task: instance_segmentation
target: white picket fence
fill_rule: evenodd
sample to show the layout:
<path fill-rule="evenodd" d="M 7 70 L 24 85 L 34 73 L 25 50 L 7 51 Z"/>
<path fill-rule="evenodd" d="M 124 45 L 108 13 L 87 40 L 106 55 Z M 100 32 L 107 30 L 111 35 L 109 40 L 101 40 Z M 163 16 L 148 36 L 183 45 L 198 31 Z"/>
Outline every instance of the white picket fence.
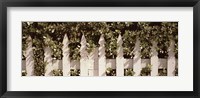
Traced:
<path fill-rule="evenodd" d="M 152 55 L 150 59 L 141 59 L 140 54 L 141 49 L 140 48 L 140 42 L 137 38 L 136 44 L 134 48 L 134 55 L 135 55 L 133 59 L 124 59 L 123 54 L 123 50 L 122 43 L 123 43 L 121 35 L 118 36 L 117 43 L 118 44 L 117 55 L 116 59 L 106 59 L 105 54 L 105 45 L 104 35 L 101 35 L 99 42 L 100 46 L 99 47 L 94 49 L 89 55 L 86 50 L 86 40 L 84 35 L 82 36 L 81 41 L 81 46 L 80 51 L 81 59 L 79 60 L 70 60 L 69 53 L 70 55 L 70 50 L 68 46 L 69 45 L 69 41 L 67 35 L 65 34 L 63 42 L 63 56 L 62 60 L 56 60 L 52 59 L 51 54 L 52 56 L 51 48 L 47 47 L 43 50 L 45 51 L 44 56 L 44 61 L 48 63 L 47 64 L 45 68 L 45 76 L 53 76 L 53 70 L 57 70 L 59 69 L 63 71 L 63 76 L 70 76 L 70 69 L 80 69 L 80 76 L 106 76 L 106 69 L 109 68 L 116 69 L 116 76 L 124 76 L 124 69 L 129 68 L 133 68 L 134 73 L 135 72 L 134 76 L 140 76 L 141 71 L 147 64 L 151 64 L 152 65 L 151 70 L 151 76 L 158 76 L 158 70 L 161 69 L 166 68 L 167 70 L 167 76 L 175 76 L 175 68 L 178 68 L 178 61 L 175 57 L 174 48 L 174 41 L 172 40 L 170 41 L 170 45 L 168 51 L 168 58 L 166 59 L 162 59 L 158 58 L 158 54 L 156 50 L 157 44 L 156 42 L 151 42 L 153 43 L 152 50 Z M 34 76 L 34 63 L 32 45 L 32 40 L 30 36 L 28 39 L 29 41 L 28 46 L 26 50 L 26 60 L 22 60 L 22 70 L 26 70 L 27 74 L 27 76 Z"/>

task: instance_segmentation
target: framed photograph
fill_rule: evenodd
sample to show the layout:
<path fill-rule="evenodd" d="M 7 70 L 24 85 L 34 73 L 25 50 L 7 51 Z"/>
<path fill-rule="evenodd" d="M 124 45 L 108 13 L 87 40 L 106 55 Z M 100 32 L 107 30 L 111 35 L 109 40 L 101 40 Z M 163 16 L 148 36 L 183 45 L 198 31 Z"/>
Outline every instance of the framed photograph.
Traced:
<path fill-rule="evenodd" d="M 5 0 L 0 2 L 0 31 L 0 46 L 0 71 L 0 96 L 3 98 L 15 98 L 50 97 L 54 98 L 75 97 L 79 98 L 84 97 L 124 97 L 158 98 L 162 97 L 167 98 L 196 98 L 200 97 L 199 92 L 199 41 L 200 5 L 199 0 L 131 0 L 99 0 L 95 1 L 89 0 L 36 0 L 32 1 L 18 0 Z"/>

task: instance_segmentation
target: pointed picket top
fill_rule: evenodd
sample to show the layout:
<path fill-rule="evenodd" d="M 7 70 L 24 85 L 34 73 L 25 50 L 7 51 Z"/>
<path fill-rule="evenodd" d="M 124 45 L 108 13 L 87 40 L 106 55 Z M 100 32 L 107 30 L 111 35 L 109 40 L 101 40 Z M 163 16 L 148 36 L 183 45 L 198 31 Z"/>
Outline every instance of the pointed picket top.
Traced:
<path fill-rule="evenodd" d="M 99 76 L 106 76 L 105 69 L 106 71 L 106 60 L 105 53 L 106 55 L 105 50 L 105 44 L 104 35 L 102 34 L 100 38 L 98 43 L 100 44 L 98 51 L 100 52 L 98 52 L 99 56 L 98 62 L 99 64 L 98 68 L 99 70 Z"/>
<path fill-rule="evenodd" d="M 27 40 L 30 41 L 32 40 L 31 36 L 28 36 Z"/>
<path fill-rule="evenodd" d="M 101 57 L 105 57 L 105 41 L 103 33 L 100 38 L 98 43 L 100 44 L 99 49 L 99 56 Z"/>
<path fill-rule="evenodd" d="M 123 42 L 121 34 L 119 34 L 117 41 L 118 46 L 121 47 Z"/>
<path fill-rule="evenodd" d="M 62 46 L 63 52 L 63 56 L 66 56 L 64 55 L 69 54 L 70 50 L 69 46 L 68 48 L 69 42 L 69 38 L 68 40 L 67 34 L 65 34 L 63 40 L 62 44 L 63 42 L 63 48 Z"/>
<path fill-rule="evenodd" d="M 117 47 L 118 45 L 117 52 L 117 57 L 123 57 L 123 49 L 122 44 L 123 42 L 121 34 L 119 34 L 117 41 Z"/>
<path fill-rule="evenodd" d="M 69 40 L 66 33 L 63 40 L 63 49 L 62 47 L 63 53 L 63 61 L 62 59 L 63 65 L 63 76 L 70 76 L 70 65 L 71 67 L 70 59 L 69 54 L 70 56 L 70 48 L 68 47 L 69 43 Z"/>
<path fill-rule="evenodd" d="M 117 50 L 116 64 L 116 68 L 117 72 L 116 75 L 119 76 L 123 76 L 124 74 L 124 65 L 123 67 L 124 63 L 123 52 L 122 42 L 123 44 L 121 33 L 118 37 L 117 42 L 117 47 L 118 45 Z"/>
<path fill-rule="evenodd" d="M 28 48 L 32 47 L 32 39 L 30 35 L 27 39 L 28 44 Z"/>
<path fill-rule="evenodd" d="M 87 45 L 86 39 L 83 33 L 81 40 L 80 54 L 82 57 L 86 57 L 88 55 L 86 49 L 87 48 L 86 43 Z"/>
<path fill-rule="evenodd" d="M 80 75 L 83 76 L 88 76 L 88 69 L 89 65 L 88 58 L 88 54 L 86 50 L 87 46 L 85 45 L 87 44 L 86 39 L 83 33 L 81 40 L 80 55 L 81 55 L 80 62 Z"/>
<path fill-rule="evenodd" d="M 81 44 L 83 47 L 86 46 L 87 42 L 86 43 L 86 39 L 83 33 L 81 40 Z"/>
<path fill-rule="evenodd" d="M 102 46 L 105 46 L 105 41 L 103 33 L 100 38 L 98 43 L 100 44 L 100 48 Z"/>
<path fill-rule="evenodd" d="M 68 46 L 69 42 L 69 40 L 67 34 L 65 34 L 63 39 L 63 43 L 62 41 L 63 45 Z"/>

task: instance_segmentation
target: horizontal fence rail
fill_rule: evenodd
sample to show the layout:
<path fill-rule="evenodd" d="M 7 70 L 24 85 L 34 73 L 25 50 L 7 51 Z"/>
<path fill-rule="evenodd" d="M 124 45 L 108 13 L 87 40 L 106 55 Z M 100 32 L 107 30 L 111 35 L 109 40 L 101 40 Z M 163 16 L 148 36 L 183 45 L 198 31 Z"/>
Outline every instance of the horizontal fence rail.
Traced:
<path fill-rule="evenodd" d="M 44 50 L 44 61 L 48 63 L 45 67 L 45 76 L 53 76 L 53 70 L 62 70 L 63 74 L 63 76 L 70 76 L 70 71 L 75 69 L 79 69 L 80 71 L 80 76 L 106 76 L 106 72 L 107 68 L 115 69 L 116 71 L 116 76 L 124 76 L 125 70 L 123 69 L 133 69 L 134 75 L 135 76 L 140 76 L 141 74 L 142 69 L 146 67 L 149 63 L 151 65 L 151 69 L 150 76 L 158 76 L 159 74 L 159 69 L 166 69 L 167 71 L 167 76 L 175 76 L 175 69 L 178 68 L 178 59 L 175 58 L 174 48 L 174 44 L 175 44 L 173 40 L 170 41 L 170 45 L 168 51 L 168 59 L 158 58 L 158 53 L 156 50 L 157 44 L 156 42 L 152 42 L 152 46 L 151 48 L 152 54 L 150 58 L 148 59 L 142 59 L 141 56 L 140 40 L 138 39 L 137 38 L 136 42 L 133 52 L 134 50 L 134 58 L 130 59 L 127 59 L 123 57 L 122 37 L 123 36 L 119 35 L 117 41 L 118 46 L 117 51 L 117 55 L 116 59 L 106 59 L 105 52 L 105 45 L 104 35 L 101 35 L 100 39 L 99 40 L 99 47 L 94 49 L 90 54 L 86 50 L 87 46 L 86 45 L 86 39 L 84 35 L 82 35 L 81 42 L 80 53 L 81 57 L 80 60 L 70 60 L 70 50 L 68 46 L 69 44 L 69 40 L 67 36 L 67 34 L 65 34 L 63 41 L 63 46 L 62 50 L 63 52 L 63 56 L 62 60 L 56 60 L 51 57 L 52 53 L 52 51 L 50 47 L 45 47 Z M 28 48 L 27 46 L 25 57 L 27 58 L 24 60 L 22 60 L 22 70 L 27 72 L 26 76 L 34 76 L 34 65 L 32 41 L 31 37 L 28 37 Z"/>

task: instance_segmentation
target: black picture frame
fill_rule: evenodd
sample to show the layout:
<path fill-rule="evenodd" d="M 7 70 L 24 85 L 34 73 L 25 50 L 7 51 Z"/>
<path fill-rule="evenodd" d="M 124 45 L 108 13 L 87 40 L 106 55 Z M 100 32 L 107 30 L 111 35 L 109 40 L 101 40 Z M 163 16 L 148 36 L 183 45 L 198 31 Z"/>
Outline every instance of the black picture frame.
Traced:
<path fill-rule="evenodd" d="M 68 97 L 77 98 L 85 97 L 90 98 L 96 97 L 97 98 L 103 97 L 130 98 L 199 98 L 200 96 L 199 84 L 200 74 L 199 60 L 200 34 L 199 35 L 200 29 L 200 0 L 33 0 L 1 0 L 0 3 L 0 94 L 1 98 L 33 98 L 37 97 L 42 98 L 64 98 Z M 43 92 L 35 91 L 37 92 L 29 91 L 7 91 L 7 78 L 7 7 L 193 7 L 193 25 L 194 23 L 193 30 L 193 59 L 194 57 L 193 62 L 194 62 L 193 67 L 193 91 L 107 91 L 69 91 L 63 92 L 57 91 L 59 92 L 53 91 L 41 91 Z"/>

